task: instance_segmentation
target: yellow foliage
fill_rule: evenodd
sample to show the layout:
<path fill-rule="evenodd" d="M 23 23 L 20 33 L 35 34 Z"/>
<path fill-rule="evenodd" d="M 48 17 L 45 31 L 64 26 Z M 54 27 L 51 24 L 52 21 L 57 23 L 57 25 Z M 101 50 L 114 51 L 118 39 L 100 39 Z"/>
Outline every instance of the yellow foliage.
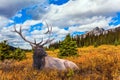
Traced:
<path fill-rule="evenodd" d="M 70 60 L 74 62 L 79 66 L 79 70 L 75 71 L 75 72 L 71 70 L 68 70 L 68 72 L 64 71 L 58 72 L 60 71 L 54 70 L 48 70 L 50 69 L 40 71 L 32 68 L 32 56 L 33 54 L 29 52 L 30 53 L 26 53 L 27 55 L 27 59 L 17 62 L 19 61 L 9 60 L 5 60 L 4 62 L 0 62 L 0 80 L 120 80 L 120 46 L 104 45 L 95 48 L 92 46 L 88 47 L 78 48 L 78 50 L 79 56 L 69 57 L 63 58 L 69 60 Z M 56 50 L 52 51 L 47 51 L 47 52 L 50 56 L 57 57 L 59 50 Z"/>

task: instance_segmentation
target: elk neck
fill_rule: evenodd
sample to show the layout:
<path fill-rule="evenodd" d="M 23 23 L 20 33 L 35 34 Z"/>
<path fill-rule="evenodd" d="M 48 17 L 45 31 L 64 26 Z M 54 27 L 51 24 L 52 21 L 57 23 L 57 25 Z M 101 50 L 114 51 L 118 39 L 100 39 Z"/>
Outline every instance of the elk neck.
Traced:
<path fill-rule="evenodd" d="M 39 69 L 40 69 L 44 68 L 45 64 L 45 58 L 47 55 L 47 54 L 43 48 L 38 48 L 40 49 L 34 49 L 33 60 L 33 64 L 34 68 Z"/>

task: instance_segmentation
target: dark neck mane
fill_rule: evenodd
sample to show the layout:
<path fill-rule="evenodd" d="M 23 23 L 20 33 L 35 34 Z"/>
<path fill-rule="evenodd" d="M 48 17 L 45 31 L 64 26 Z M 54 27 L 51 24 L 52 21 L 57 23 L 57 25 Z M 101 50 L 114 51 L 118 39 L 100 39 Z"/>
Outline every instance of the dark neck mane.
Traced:
<path fill-rule="evenodd" d="M 36 53 L 34 51 L 33 58 L 33 64 L 34 68 L 39 69 L 40 69 L 44 68 L 45 62 L 45 57 L 48 55 L 45 53 L 46 54 L 42 53 L 44 54 Z"/>

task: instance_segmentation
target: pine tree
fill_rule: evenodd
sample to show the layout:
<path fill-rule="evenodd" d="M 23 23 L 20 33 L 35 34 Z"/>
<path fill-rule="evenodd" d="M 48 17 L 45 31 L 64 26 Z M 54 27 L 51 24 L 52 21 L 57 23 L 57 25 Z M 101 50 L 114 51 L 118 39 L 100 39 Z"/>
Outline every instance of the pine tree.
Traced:
<path fill-rule="evenodd" d="M 18 48 L 13 52 L 12 57 L 13 59 L 20 60 L 27 58 L 26 57 L 25 51 L 24 51 L 19 48 Z"/>
<path fill-rule="evenodd" d="M 115 40 L 114 43 L 115 46 L 119 45 L 119 41 L 117 40 Z"/>
<path fill-rule="evenodd" d="M 60 43 L 59 51 L 60 49 L 60 51 L 58 56 L 61 57 L 66 56 L 70 56 L 77 55 L 77 46 L 76 41 L 73 41 L 70 36 L 70 34 L 68 34 L 65 39 L 65 40 Z"/>
<path fill-rule="evenodd" d="M 27 57 L 26 56 L 26 55 L 24 51 L 19 48 L 14 51 L 15 50 L 11 50 L 9 45 L 8 45 L 6 40 L 0 43 L 0 60 L 11 59 L 21 60 Z"/>
<path fill-rule="evenodd" d="M 8 59 L 11 58 L 11 53 L 10 55 L 11 51 L 10 53 L 10 48 L 7 43 L 7 41 L 4 41 L 0 43 L 0 60 Z"/>

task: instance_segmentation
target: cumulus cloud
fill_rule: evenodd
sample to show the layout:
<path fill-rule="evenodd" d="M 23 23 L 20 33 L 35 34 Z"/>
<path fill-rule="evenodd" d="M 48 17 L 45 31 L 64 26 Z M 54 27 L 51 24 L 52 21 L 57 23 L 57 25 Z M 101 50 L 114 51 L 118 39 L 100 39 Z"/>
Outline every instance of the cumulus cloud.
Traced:
<path fill-rule="evenodd" d="M 23 15 L 20 13 L 18 14 L 16 14 L 15 17 L 21 17 Z"/>
<path fill-rule="evenodd" d="M 6 0 L 0 0 L 0 15 L 3 16 L 7 17 L 8 18 L 12 17 L 20 10 L 24 8 L 38 4 L 41 4 L 46 2 L 48 0 L 8 0 L 10 1 Z"/>
<path fill-rule="evenodd" d="M 4 25 L 5 27 L 7 23 L 12 21 L 6 18 L 7 17 L 0 16 L 0 27 L 1 29 Z"/>
<path fill-rule="evenodd" d="M 8 40 L 8 43 L 13 46 L 22 48 L 26 49 L 30 48 L 29 49 L 31 48 L 29 44 L 24 41 L 23 40 L 17 33 L 11 32 L 14 31 L 14 25 L 12 25 L 8 27 L 3 26 L 5 27 L 1 27 L 0 32 L 0 41 L 7 40 Z M 21 25 L 22 27 L 22 33 L 28 40 L 32 41 L 35 39 L 33 38 L 37 38 L 33 35 L 31 36 L 29 32 L 30 26 L 33 25 L 40 23 L 42 21 L 36 20 L 28 20 L 26 21 L 22 24 L 16 24 L 15 26 L 17 30 L 19 30 Z"/>
<path fill-rule="evenodd" d="M 96 17 L 96 16 L 92 18 L 88 18 L 83 21 L 84 22 L 80 21 L 81 24 L 82 22 L 82 25 L 72 26 L 70 27 L 68 31 L 71 33 L 75 32 L 73 31 L 83 32 L 91 30 L 96 27 L 105 28 L 103 29 L 108 29 L 109 28 L 109 24 L 107 23 L 111 22 L 111 17 L 107 18 L 103 17 Z M 87 22 L 87 23 L 86 24 L 86 22 Z"/>
<path fill-rule="evenodd" d="M 49 22 L 55 26 L 58 26 L 62 28 L 67 26 L 71 26 L 77 24 L 81 25 L 85 25 L 92 24 L 95 22 L 96 24 L 96 16 L 98 21 L 102 20 L 105 21 L 109 18 L 114 17 L 116 14 L 116 12 L 120 11 L 120 4 L 119 6 L 120 0 L 114 0 L 116 1 L 109 0 L 103 1 L 105 0 L 74 0 L 76 1 L 70 0 L 69 2 L 65 4 L 60 6 L 56 5 L 50 5 L 50 11 L 42 17 L 45 18 L 49 21 L 47 22 Z M 103 22 L 101 25 L 106 27 L 106 24 L 103 25 Z M 100 18 L 104 18 L 104 20 L 102 19 Z M 91 25 L 92 28 L 93 25 Z M 99 26 L 99 23 L 98 24 Z"/>

